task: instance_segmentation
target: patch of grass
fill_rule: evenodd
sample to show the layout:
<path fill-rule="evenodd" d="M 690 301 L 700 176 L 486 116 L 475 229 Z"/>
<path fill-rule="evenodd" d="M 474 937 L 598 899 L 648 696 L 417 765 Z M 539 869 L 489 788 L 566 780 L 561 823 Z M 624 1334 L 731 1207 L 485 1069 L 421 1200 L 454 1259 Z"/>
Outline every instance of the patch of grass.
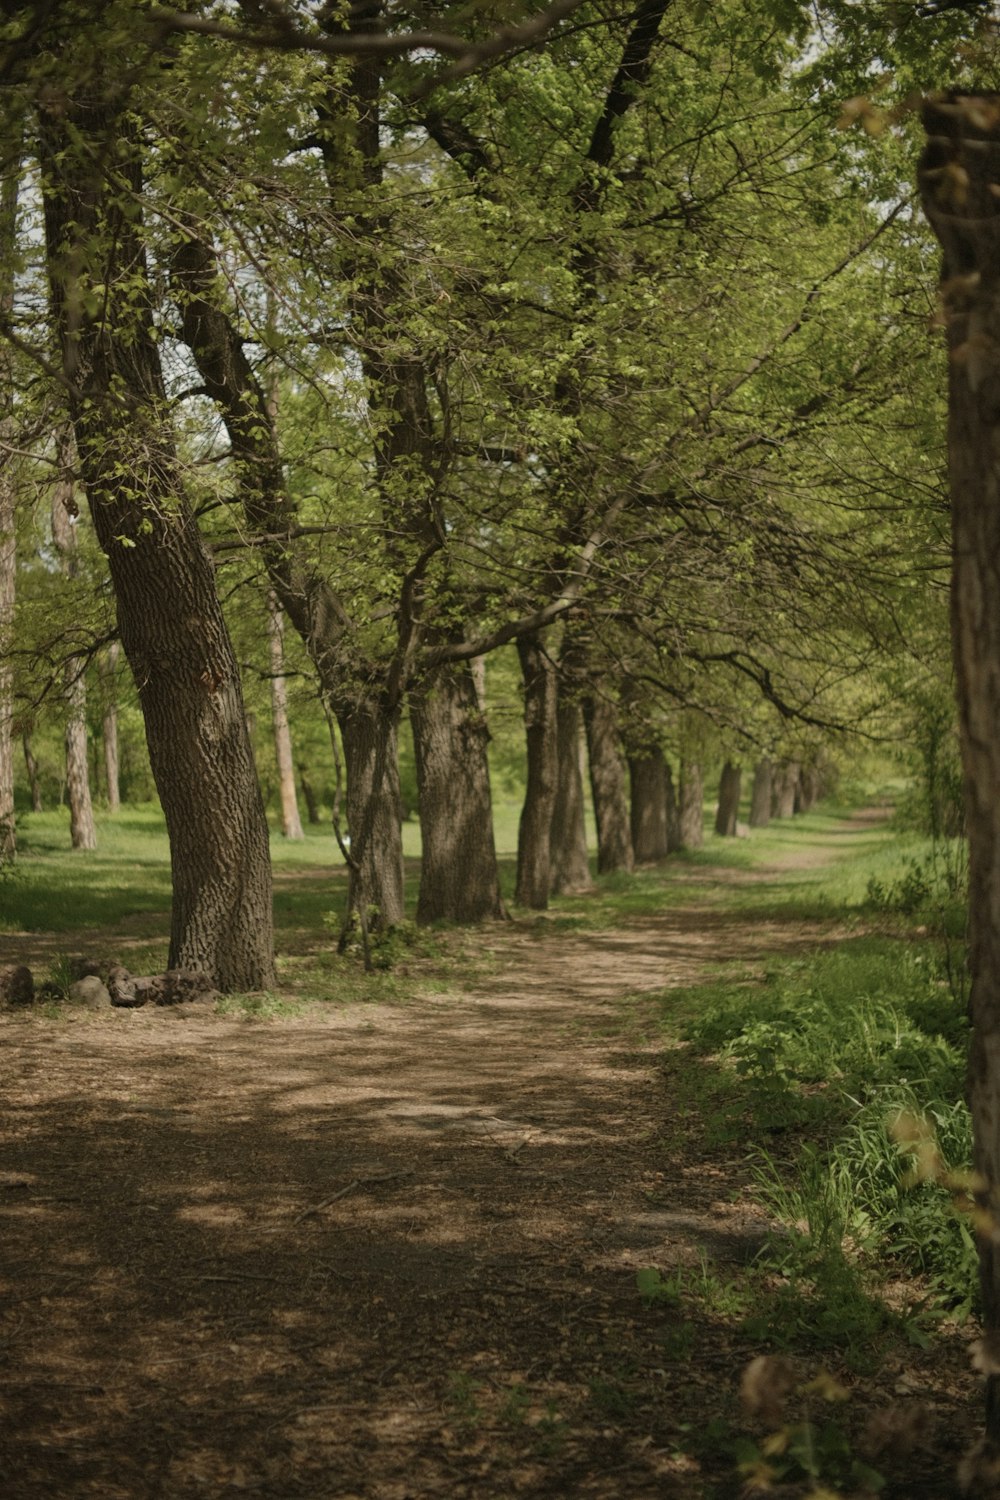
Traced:
<path fill-rule="evenodd" d="M 215 1012 L 222 1016 L 240 1018 L 250 1021 L 265 1021 L 278 1020 L 296 1016 L 302 1013 L 303 1005 L 285 996 L 268 991 L 241 994 L 233 993 L 221 997 L 216 1003 Z"/>

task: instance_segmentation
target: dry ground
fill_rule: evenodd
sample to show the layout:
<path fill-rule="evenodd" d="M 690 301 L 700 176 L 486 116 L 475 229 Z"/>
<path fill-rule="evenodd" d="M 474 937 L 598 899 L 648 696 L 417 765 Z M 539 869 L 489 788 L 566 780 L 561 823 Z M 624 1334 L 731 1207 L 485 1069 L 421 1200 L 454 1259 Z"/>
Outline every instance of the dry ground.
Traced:
<path fill-rule="evenodd" d="M 405 1006 L 331 1008 L 270 1022 L 239 1021 L 192 1008 L 0 1021 L 0 1495 L 5 1500 L 169 1500 L 249 1494 L 272 1500 L 403 1500 L 563 1496 L 610 1500 L 686 1500 L 737 1493 L 712 1420 L 739 1421 L 734 1390 L 750 1350 L 717 1311 L 640 1301 L 636 1269 L 729 1276 L 758 1249 L 766 1224 L 748 1199 L 745 1152 L 702 1148 L 683 1107 L 684 1052 L 659 1052 L 643 1022 L 641 993 L 706 976 L 719 961 L 837 940 L 836 930 L 766 922 L 747 926 L 721 912 L 686 907 L 604 933 L 571 936 L 515 923 L 484 938 L 498 950 L 491 976 L 466 992 Z M 892 1488 L 897 1496 L 948 1496 L 954 1461 L 977 1421 L 978 1394 L 957 1346 L 901 1356 L 859 1393 L 863 1407 L 898 1394 L 926 1401 L 939 1418 L 933 1446 Z"/>

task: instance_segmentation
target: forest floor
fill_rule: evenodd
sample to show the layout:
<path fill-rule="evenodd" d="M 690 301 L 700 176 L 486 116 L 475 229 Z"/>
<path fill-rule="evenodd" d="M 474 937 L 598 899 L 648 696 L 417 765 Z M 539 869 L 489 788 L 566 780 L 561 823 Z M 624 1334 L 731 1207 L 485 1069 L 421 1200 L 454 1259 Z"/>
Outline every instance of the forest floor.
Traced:
<path fill-rule="evenodd" d="M 483 934 L 469 986 L 394 1005 L 345 1004 L 257 1021 L 197 1007 L 0 1018 L 0 1492 L 6 1500 L 141 1500 L 256 1495 L 271 1500 L 494 1500 L 549 1496 L 610 1500 L 698 1500 L 739 1494 L 730 1439 L 745 1426 L 739 1410 L 739 1375 L 753 1355 L 725 1293 L 760 1248 L 770 1225 L 752 1198 L 746 1147 L 712 1144 L 699 1122 L 694 1073 L 712 1065 L 663 1038 L 645 996 L 702 979 L 721 966 L 838 942 L 838 923 L 753 920 L 708 898 L 709 887 L 788 876 L 796 865 L 849 858 L 863 815 L 765 871 L 703 871 L 707 900 L 627 919 L 613 930 L 568 932 L 546 919 L 500 925 Z M 956 1459 L 974 1438 L 981 1397 L 965 1355 L 968 1327 L 921 1349 L 901 1340 L 864 1376 L 830 1366 L 863 1416 L 888 1403 L 911 1402 L 932 1445 L 900 1460 L 885 1493 L 908 1498 L 952 1495 Z M 49 942 L 30 934 L 3 940 L 14 960 L 32 962 Z M 660 1289 L 644 1299 L 636 1275 L 654 1267 Z"/>

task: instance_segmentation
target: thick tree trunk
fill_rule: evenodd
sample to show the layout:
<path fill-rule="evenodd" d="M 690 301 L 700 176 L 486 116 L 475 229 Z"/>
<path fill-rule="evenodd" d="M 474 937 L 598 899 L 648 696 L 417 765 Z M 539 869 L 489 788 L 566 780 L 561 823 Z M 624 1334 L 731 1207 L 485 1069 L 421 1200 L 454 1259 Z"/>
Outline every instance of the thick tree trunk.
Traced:
<path fill-rule="evenodd" d="M 550 892 L 555 895 L 581 891 L 591 888 L 591 877 L 586 833 L 582 749 L 582 712 L 575 687 L 562 676 L 557 686 L 556 732 L 557 742 L 556 785 L 550 834 Z"/>
<path fill-rule="evenodd" d="M 173 899 L 168 967 L 203 970 L 222 991 L 268 988 L 274 983 L 270 866 L 267 827 L 246 726 L 238 669 L 215 586 L 214 566 L 183 494 L 152 318 L 137 206 L 143 199 L 136 126 L 101 102 L 106 80 L 97 78 L 69 105 L 63 97 L 41 116 L 40 145 L 44 180 L 47 250 L 53 305 L 83 481 L 99 541 L 108 558 L 118 611 L 120 640 L 138 689 L 153 772 L 170 839 Z M 108 142 L 115 142 L 114 171 L 109 171 Z M 96 304 L 88 288 L 103 287 Z"/>
<path fill-rule="evenodd" d="M 31 746 L 30 730 L 25 729 L 22 733 L 22 745 L 32 804 L 32 812 L 41 813 L 44 809 L 38 763 Z"/>
<path fill-rule="evenodd" d="M 274 592 L 269 590 L 267 602 L 271 673 L 271 692 L 272 724 L 280 798 L 282 830 L 284 837 L 293 840 L 302 840 L 304 835 L 297 803 L 294 763 L 287 709 L 287 689 L 284 673 L 283 614 Z"/>
<path fill-rule="evenodd" d="M 16 854 L 14 798 L 14 752 L 13 665 L 11 655 L 16 594 L 16 556 L 14 462 L 8 447 L 14 440 L 13 351 L 5 339 L 0 352 L 0 406 L 4 414 L 0 417 L 0 536 L 0 866 L 9 863 Z M 8 164 L 0 189 L 0 315 L 6 323 L 13 310 L 17 204 L 19 173 Z"/>
<path fill-rule="evenodd" d="M 0 452 L 0 867 L 14 858 L 16 850 L 14 803 L 13 694 L 13 668 L 10 652 L 15 604 L 16 556 L 14 525 L 13 486 L 10 479 L 9 463 Z"/>
<path fill-rule="evenodd" d="M 756 764 L 752 790 L 749 823 L 750 827 L 763 828 L 768 826 L 771 816 L 772 780 L 772 764 L 769 758 L 765 757 Z"/>
<path fill-rule="evenodd" d="M 1000 95 L 981 98 L 950 97 L 924 106 L 924 122 L 929 140 L 920 163 L 923 205 L 943 247 L 942 299 L 947 322 L 949 386 L 948 446 L 953 539 L 952 636 L 958 695 L 969 850 L 969 951 L 972 1036 L 968 1083 L 974 1140 L 974 1166 L 983 1184 L 977 1196 L 993 1227 L 979 1234 L 984 1331 L 992 1347 L 1000 1337 L 1000 1067 L 1000 581 L 996 567 L 1000 552 Z M 1000 1442 L 1000 1376 L 991 1350 L 986 1399 L 987 1434 Z"/>
<path fill-rule="evenodd" d="M 494 838 L 488 755 L 489 734 L 473 671 L 466 664 L 438 670 L 422 680 L 409 696 L 419 796 L 422 855 L 417 914 L 418 923 L 444 921 L 468 924 L 504 916 Z"/>
<path fill-rule="evenodd" d="M 795 799 L 799 773 L 799 764 L 793 761 L 782 762 L 772 771 L 771 816 L 779 819 L 793 816 L 795 809 Z"/>
<path fill-rule="evenodd" d="M 621 748 L 616 711 L 612 702 L 595 688 L 582 701 L 587 740 L 591 789 L 597 828 L 599 873 L 632 870 L 634 865 L 626 784 L 625 760 Z"/>
<path fill-rule="evenodd" d="M 398 766 L 398 713 L 389 712 L 379 699 L 340 706 L 336 711 L 346 761 L 348 823 L 352 864 L 349 899 L 350 911 L 363 911 L 369 929 L 390 930 L 405 919 L 404 880 L 401 834 L 401 805 Z"/>
<path fill-rule="evenodd" d="M 654 862 L 666 857 L 669 847 L 669 827 L 667 797 L 667 781 L 668 771 L 662 749 L 655 745 L 644 754 L 628 757 L 630 781 L 630 821 L 633 850 L 636 862 Z"/>
<path fill-rule="evenodd" d="M 517 647 L 522 674 L 527 763 L 525 795 L 519 823 L 517 871 L 515 902 L 538 911 L 547 907 L 552 885 L 551 837 L 557 790 L 558 752 L 556 708 L 557 702 L 557 682 L 555 669 L 539 635 L 527 635 L 518 640 Z"/>
<path fill-rule="evenodd" d="M 65 733 L 65 785 L 70 814 L 71 845 L 74 850 L 93 850 L 98 847 L 92 800 L 88 754 L 87 717 L 87 688 L 84 674 L 85 658 L 71 657 L 65 664 L 63 671 L 63 693 L 66 710 Z M 57 438 L 57 449 L 60 467 L 59 477 L 53 491 L 51 509 L 51 530 L 53 545 L 58 555 L 63 576 L 70 580 L 76 577 L 78 569 L 75 521 L 79 513 L 74 494 L 72 475 L 73 450 L 72 437 L 64 425 Z"/>
<path fill-rule="evenodd" d="M 120 812 L 120 772 L 118 735 L 117 674 L 119 647 L 116 641 L 110 646 L 102 668 L 103 690 L 102 734 L 108 809 L 111 814 Z"/>
<path fill-rule="evenodd" d="M 683 761 L 681 767 L 679 799 L 679 827 L 680 847 L 687 850 L 701 849 L 704 842 L 704 830 L 703 809 L 704 793 L 702 769 L 699 763 L 691 761 Z"/>
<path fill-rule="evenodd" d="M 715 834 L 725 837 L 732 837 L 736 836 L 741 789 L 741 768 L 727 760 L 721 774 L 715 825 Z"/>

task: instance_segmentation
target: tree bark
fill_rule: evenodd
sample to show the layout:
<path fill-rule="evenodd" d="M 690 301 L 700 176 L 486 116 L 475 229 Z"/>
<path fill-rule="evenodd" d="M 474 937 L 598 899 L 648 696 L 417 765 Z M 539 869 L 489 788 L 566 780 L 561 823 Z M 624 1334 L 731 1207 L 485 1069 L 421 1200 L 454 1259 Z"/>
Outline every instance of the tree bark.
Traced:
<path fill-rule="evenodd" d="M 799 772 L 799 764 L 793 761 L 780 762 L 772 776 L 771 816 L 779 819 L 793 816 L 795 809 L 795 798 Z"/>
<path fill-rule="evenodd" d="M 1000 255 L 1000 95 L 972 98 L 955 95 L 924 105 L 923 118 L 929 140 L 920 162 L 920 184 L 925 211 L 943 247 L 942 294 L 949 352 L 948 448 L 953 548 L 951 606 L 952 639 L 958 697 L 969 852 L 969 942 L 971 1042 L 968 1087 L 974 1139 L 974 1165 L 982 1184 L 977 1196 L 994 1227 L 979 1238 L 984 1330 L 988 1341 L 1000 1338 L 1000 1085 L 1000 600 Z M 1000 1379 L 993 1361 L 986 1385 L 987 1435 L 1000 1441 Z"/>
<path fill-rule="evenodd" d="M 522 673 L 527 763 L 525 794 L 519 825 L 515 902 L 537 911 L 547 908 L 552 884 L 551 837 L 557 790 L 558 756 L 556 705 L 557 683 L 555 669 L 539 634 L 521 637 L 516 644 Z"/>
<path fill-rule="evenodd" d="M 417 923 L 440 921 L 468 924 L 504 916 L 494 838 L 488 757 L 489 734 L 473 671 L 466 665 L 433 671 L 410 690 L 409 700 L 418 785 L 422 852 Z"/>
<path fill-rule="evenodd" d="M 87 693 L 84 658 L 72 656 L 65 663 L 63 670 L 63 695 L 66 711 L 64 739 L 65 747 L 65 783 L 70 815 L 71 847 L 78 850 L 96 850 L 97 836 L 92 802 L 88 756 L 87 715 Z M 52 496 L 51 513 L 51 535 L 63 575 L 68 581 L 76 577 L 78 569 L 75 521 L 79 513 L 74 494 L 72 475 L 73 448 L 71 435 L 64 425 L 57 437 L 57 451 L 60 468 Z"/>
<path fill-rule="evenodd" d="M 700 849 L 704 843 L 703 803 L 704 799 L 703 777 L 700 764 L 693 761 L 683 761 L 681 767 L 679 802 L 679 827 L 680 847 L 687 850 Z"/>
<path fill-rule="evenodd" d="M 118 737 L 117 670 L 119 651 L 118 642 L 113 642 L 109 648 L 102 669 L 103 691 L 102 733 L 108 808 L 110 814 L 120 812 L 120 771 Z"/>
<path fill-rule="evenodd" d="M 321 820 L 314 789 L 309 778 L 308 767 L 304 762 L 298 765 L 299 781 L 306 807 L 308 823 L 314 826 L 319 824 Z"/>
<path fill-rule="evenodd" d="M 797 794 L 798 810 L 804 813 L 808 813 L 815 807 L 820 795 L 821 777 L 818 768 L 814 765 L 802 766 L 799 773 Z"/>
<path fill-rule="evenodd" d="M 271 692 L 272 724 L 279 789 L 283 836 L 291 840 L 303 840 L 304 834 L 298 808 L 295 783 L 295 772 L 287 708 L 287 688 L 284 673 L 283 615 L 274 590 L 268 592 L 267 606 L 271 673 Z"/>
<path fill-rule="evenodd" d="M 667 854 L 675 853 L 683 847 L 680 826 L 680 810 L 677 792 L 674 783 L 670 763 L 665 761 L 664 765 L 665 795 L 667 818 Z"/>
<path fill-rule="evenodd" d="M 669 827 L 667 797 L 667 784 L 668 770 L 662 748 L 654 746 L 643 754 L 629 757 L 631 838 L 636 862 L 655 862 L 665 857 L 669 849 Z"/>
<path fill-rule="evenodd" d="M 772 763 L 768 757 L 764 757 L 756 765 L 752 790 L 749 823 L 750 827 L 764 828 L 768 826 L 771 816 L 772 780 Z"/>
<path fill-rule="evenodd" d="M 100 545 L 107 556 L 118 609 L 119 636 L 139 693 L 152 769 L 170 837 L 173 890 L 169 967 L 205 970 L 219 990 L 259 990 L 275 983 L 268 831 L 249 740 L 239 673 L 215 586 L 214 567 L 183 492 L 159 360 L 137 204 L 143 202 L 138 131 L 131 117 L 108 106 L 111 85 L 99 74 L 80 87 L 80 99 L 41 105 L 39 139 L 43 172 L 47 254 L 53 306 L 82 478 Z"/>
<path fill-rule="evenodd" d="M 573 684 L 567 684 L 565 676 L 560 676 L 557 682 L 556 732 L 557 744 L 556 785 L 550 833 L 550 892 L 555 895 L 579 892 L 591 888 L 591 878 L 585 819 L 584 786 L 582 767 L 582 711 Z"/>
<path fill-rule="evenodd" d="M 398 767 L 398 714 L 379 701 L 364 700 L 348 706 L 341 705 L 335 710 L 342 741 L 346 766 L 348 822 L 352 865 L 350 878 L 349 911 L 362 911 L 370 930 L 389 930 L 405 921 L 404 880 L 401 834 L 401 804 Z"/>
<path fill-rule="evenodd" d="M 715 826 L 716 835 L 726 837 L 736 836 L 741 789 L 741 768 L 727 760 L 721 774 Z"/>
<path fill-rule="evenodd" d="M 14 461 L 8 446 L 0 446 L 0 867 L 10 862 L 16 855 L 14 792 L 14 677 L 11 653 L 16 597 L 16 551 Z M 8 164 L 0 189 L 0 315 L 6 323 L 13 310 L 18 180 L 18 174 Z M 14 363 L 11 345 L 5 339 L 0 352 L 0 379 L 2 383 L 0 437 L 5 445 L 13 443 L 14 431 L 13 410 Z"/>
<path fill-rule="evenodd" d="M 583 713 L 587 739 L 591 785 L 598 839 L 598 872 L 631 871 L 634 865 L 626 784 L 626 766 L 620 743 L 617 716 L 614 705 L 595 685 L 583 700 Z"/>

